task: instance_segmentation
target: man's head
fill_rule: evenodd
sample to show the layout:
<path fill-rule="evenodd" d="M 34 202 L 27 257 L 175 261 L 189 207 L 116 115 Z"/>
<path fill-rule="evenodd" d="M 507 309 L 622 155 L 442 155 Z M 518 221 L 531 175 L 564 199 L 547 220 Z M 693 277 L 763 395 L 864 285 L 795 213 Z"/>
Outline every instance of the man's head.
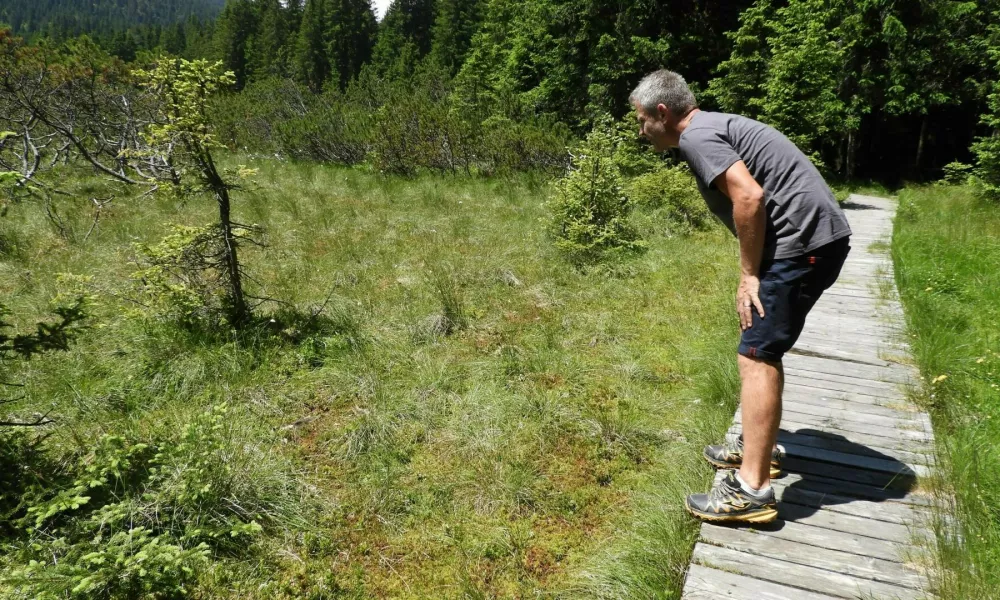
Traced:
<path fill-rule="evenodd" d="M 674 72 L 664 69 L 652 73 L 643 78 L 630 96 L 630 102 L 636 109 L 640 127 L 640 135 L 648 139 L 657 151 L 663 151 L 671 147 L 677 147 L 682 129 L 681 124 L 685 119 L 697 106 L 694 96 L 682 76 Z"/>

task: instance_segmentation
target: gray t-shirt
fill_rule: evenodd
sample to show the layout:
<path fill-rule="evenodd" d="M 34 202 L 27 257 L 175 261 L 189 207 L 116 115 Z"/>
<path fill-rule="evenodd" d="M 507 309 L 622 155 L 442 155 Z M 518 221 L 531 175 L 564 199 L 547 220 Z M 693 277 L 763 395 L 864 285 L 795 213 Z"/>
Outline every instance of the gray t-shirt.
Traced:
<path fill-rule="evenodd" d="M 814 165 L 792 142 L 774 128 L 754 120 L 738 115 L 701 111 L 696 113 L 680 137 L 679 148 L 694 174 L 699 188 L 710 210 L 736 235 L 732 202 L 712 182 L 738 160 L 743 160 L 752 176 L 763 189 L 766 208 L 766 230 L 763 259 L 779 259 L 800 256 L 836 240 L 851 235 L 850 227 L 832 192 Z"/>

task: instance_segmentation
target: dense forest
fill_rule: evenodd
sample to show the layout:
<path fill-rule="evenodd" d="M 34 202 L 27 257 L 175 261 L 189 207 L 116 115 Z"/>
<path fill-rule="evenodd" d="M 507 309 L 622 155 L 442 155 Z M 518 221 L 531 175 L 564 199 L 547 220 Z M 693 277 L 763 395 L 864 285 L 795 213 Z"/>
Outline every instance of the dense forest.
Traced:
<path fill-rule="evenodd" d="M 89 1 L 71 0 L 6 0 L 0 8 L 0 22 L 6 22 L 17 34 L 63 39 L 83 34 L 102 36 L 140 26 L 171 26 L 189 19 L 209 20 L 216 17 L 226 0 L 93 0 Z"/>
<path fill-rule="evenodd" d="M 949 399 L 942 435 L 968 434 L 956 503 L 965 531 L 947 542 L 942 599 L 986 598 L 997 586 L 1000 523 L 995 518 L 1000 489 L 988 420 L 995 411 L 995 287 L 986 287 L 1000 221 L 1000 1 L 900 0 L 394 0 L 380 21 L 370 0 L 17 1 L 0 7 L 0 120 L 0 596 L 27 600 L 169 598 L 342 598 L 677 597 L 696 531 L 668 499 L 707 482 L 699 452 L 729 426 L 737 395 L 731 300 L 736 244 L 710 217 L 689 172 L 676 153 L 655 154 L 639 136 L 628 93 L 648 72 L 666 67 L 685 75 L 703 108 L 745 114 L 780 128 L 816 163 L 843 200 L 850 189 L 904 187 L 899 213 L 904 299 L 924 304 L 911 337 L 934 394 Z M 924 243 L 930 237 L 967 271 L 962 283 Z M 974 262 L 965 256 L 967 237 L 979 240 Z"/>
<path fill-rule="evenodd" d="M 933 179 L 950 161 L 970 162 L 969 148 L 976 136 L 989 133 L 981 121 L 996 77 L 997 8 L 992 2 L 839 0 L 819 1 L 730 0 L 620 3 L 591 0 L 396 0 L 378 24 L 370 0 L 230 0 L 221 8 L 212 2 L 98 3 L 82 12 L 70 2 L 13 3 L 0 12 L 16 31 L 62 38 L 87 31 L 106 51 L 129 62 L 141 51 L 162 50 L 178 56 L 215 58 L 235 74 L 235 90 L 285 77 L 316 94 L 328 89 L 345 90 L 365 74 L 405 86 L 444 89 L 461 97 L 460 105 L 503 98 L 505 116 L 543 116 L 566 124 L 580 134 L 602 113 L 622 117 L 629 109 L 624 99 L 642 74 L 664 66 L 680 72 L 697 88 L 703 107 L 743 113 L 781 127 L 837 177 L 892 181 Z M 204 20 L 222 9 L 215 21 Z"/>

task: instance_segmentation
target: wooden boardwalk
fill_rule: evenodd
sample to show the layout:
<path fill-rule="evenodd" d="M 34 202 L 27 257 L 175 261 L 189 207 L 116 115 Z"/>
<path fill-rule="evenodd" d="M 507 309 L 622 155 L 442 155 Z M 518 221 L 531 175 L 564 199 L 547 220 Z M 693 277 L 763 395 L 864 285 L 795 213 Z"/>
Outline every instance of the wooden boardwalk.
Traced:
<path fill-rule="evenodd" d="M 917 377 L 916 369 L 906 364 L 907 349 L 902 334 L 902 311 L 895 297 L 890 260 L 886 253 L 896 203 L 887 200 L 854 195 L 845 206 L 853 231 L 852 250 L 838 283 L 825 293 L 811 314 L 798 344 L 785 359 L 786 383 L 779 443 L 784 449 L 784 476 L 772 482 L 780 505 L 777 523 L 751 528 L 703 524 L 683 591 L 684 600 L 724 599 L 746 600 L 931 599 L 925 575 L 927 562 L 918 539 L 930 535 L 930 498 L 920 491 L 919 480 L 934 467 L 933 434 L 929 418 L 906 400 L 903 388 Z M 740 415 L 737 411 L 730 437 L 740 433 Z"/>

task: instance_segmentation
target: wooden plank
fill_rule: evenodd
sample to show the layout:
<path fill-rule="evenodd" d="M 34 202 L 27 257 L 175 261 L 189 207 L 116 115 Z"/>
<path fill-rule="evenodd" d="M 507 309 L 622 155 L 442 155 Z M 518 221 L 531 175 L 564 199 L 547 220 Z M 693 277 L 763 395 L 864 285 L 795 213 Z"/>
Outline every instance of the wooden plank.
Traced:
<path fill-rule="evenodd" d="M 785 382 L 785 390 L 798 393 L 813 395 L 814 397 L 844 400 L 848 400 L 854 402 L 866 402 L 884 406 L 888 404 L 909 404 L 909 402 L 899 398 L 890 398 L 885 395 L 871 394 L 855 391 L 851 392 L 839 390 L 831 390 L 813 385 L 806 381 L 802 380 Z"/>
<path fill-rule="evenodd" d="M 931 507 L 933 499 L 919 488 L 907 491 L 889 489 L 863 484 L 838 480 L 834 480 L 810 474 L 786 472 L 778 479 L 772 480 L 786 486 L 795 484 L 798 488 L 818 492 L 888 504 L 892 503 L 910 505 L 918 507 Z"/>
<path fill-rule="evenodd" d="M 886 398 L 878 400 L 885 404 L 878 404 L 871 402 L 861 402 L 835 397 L 826 397 L 808 394 L 793 390 L 786 390 L 783 396 L 783 402 L 794 402 L 799 404 L 812 405 L 857 413 L 863 413 L 888 416 L 904 416 L 917 421 L 924 422 L 923 416 L 915 406 L 902 399 L 894 399 Z"/>
<path fill-rule="evenodd" d="M 918 374 L 914 369 L 901 365 L 895 365 L 883 367 L 876 367 L 854 363 L 795 354 L 787 354 L 784 360 L 784 366 L 802 371 L 840 374 L 849 376 L 853 375 L 905 385 L 915 383 L 918 379 Z"/>
<path fill-rule="evenodd" d="M 748 576 L 784 585 L 794 586 L 837 597 L 853 600 L 866 594 L 906 600 L 919 600 L 925 596 L 921 593 L 905 587 L 862 579 L 827 570 L 770 559 L 706 544 L 697 544 L 692 558 L 698 563 L 705 566 L 739 572 Z"/>
<path fill-rule="evenodd" d="M 925 452 L 913 452 L 889 448 L 866 446 L 849 440 L 844 441 L 809 435 L 792 433 L 784 430 L 779 430 L 778 443 L 787 450 L 789 445 L 802 446 L 864 456 L 870 456 L 876 458 L 891 458 L 907 464 L 934 465 L 933 455 Z"/>
<path fill-rule="evenodd" d="M 872 471 L 792 456 L 783 458 L 781 465 L 784 471 L 827 481 L 835 485 L 845 482 L 871 486 L 898 496 L 902 496 L 917 488 L 918 482 L 912 474 L 904 472 L 898 474 Z"/>
<path fill-rule="evenodd" d="M 923 429 L 923 422 L 911 413 L 905 413 L 899 412 L 895 415 L 880 415 L 869 413 L 863 413 L 831 407 L 820 404 L 803 403 L 790 399 L 782 402 L 785 411 L 790 412 L 807 414 L 818 417 L 824 417 L 880 425 L 891 428 L 895 427 L 916 428 Z"/>
<path fill-rule="evenodd" d="M 819 508 L 833 512 L 843 513 L 857 517 L 893 523 L 901 525 L 920 524 L 927 528 L 932 518 L 928 507 L 894 502 L 881 502 L 859 499 L 832 493 L 827 493 L 813 490 L 801 485 L 787 482 L 782 478 L 772 480 L 771 484 L 779 502 L 785 501 L 797 504 Z"/>
<path fill-rule="evenodd" d="M 783 445 L 785 452 L 788 457 L 824 462 L 874 471 L 920 477 L 926 477 L 930 475 L 930 471 L 926 465 L 906 463 L 897 460 L 890 457 L 882 458 L 839 452 L 807 446 L 784 443 Z"/>
<path fill-rule="evenodd" d="M 902 386 L 898 382 L 887 381 L 877 378 L 867 377 L 861 374 L 855 373 L 833 373 L 800 369 L 793 364 L 791 365 L 784 365 L 784 370 L 786 378 L 790 375 L 796 378 L 845 383 L 859 385 L 894 392 L 899 392 Z"/>
<path fill-rule="evenodd" d="M 793 587 L 785 586 L 699 565 L 693 563 L 690 567 L 684 587 L 683 598 L 691 600 L 818 600 L 837 600 L 833 597 Z"/>
<path fill-rule="evenodd" d="M 774 538 L 762 544 L 762 538 L 754 532 L 730 527 L 709 526 L 702 529 L 701 540 L 706 543 L 736 551 L 795 564 L 828 570 L 863 579 L 916 589 L 920 589 L 926 581 L 920 574 L 901 563 L 835 550 L 805 544 L 800 542 Z"/>
<path fill-rule="evenodd" d="M 778 505 L 779 518 L 784 520 L 854 535 L 875 540 L 892 542 L 903 545 L 911 545 L 917 540 L 932 534 L 925 523 L 900 524 L 858 517 L 811 506 L 802 505 L 787 501 Z M 865 538 L 861 543 L 870 543 Z"/>
<path fill-rule="evenodd" d="M 838 430 L 849 433 L 861 433 L 871 436 L 885 437 L 889 439 L 922 442 L 929 447 L 932 438 L 922 427 L 918 430 L 899 427 L 890 427 L 875 425 L 869 425 L 852 421 L 827 417 L 819 417 L 787 410 L 783 415 L 782 423 L 789 422 L 801 425 L 813 425 L 822 430 Z M 735 421 L 741 423 L 741 415 L 737 414 Z"/>
<path fill-rule="evenodd" d="M 934 451 L 931 443 L 922 441 L 871 435 L 841 430 L 826 424 L 808 423 L 797 423 L 786 417 L 782 421 L 779 432 L 779 437 L 782 431 L 795 434 L 822 437 L 840 442 L 854 443 L 871 448 L 886 448 L 926 454 Z M 731 427 L 729 432 L 738 434 L 742 432 L 742 425 L 737 421 Z"/>

